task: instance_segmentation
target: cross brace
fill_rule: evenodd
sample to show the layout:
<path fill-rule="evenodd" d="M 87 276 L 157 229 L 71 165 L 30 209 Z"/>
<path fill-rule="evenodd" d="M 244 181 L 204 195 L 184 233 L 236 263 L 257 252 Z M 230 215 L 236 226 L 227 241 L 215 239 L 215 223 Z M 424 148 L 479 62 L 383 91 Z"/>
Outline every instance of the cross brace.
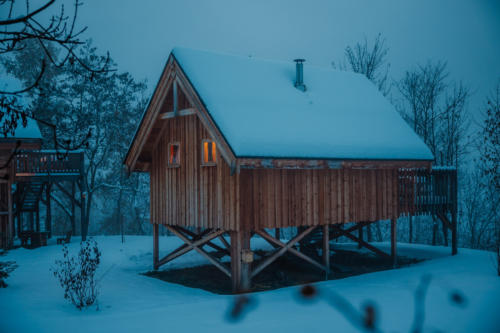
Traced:
<path fill-rule="evenodd" d="M 215 246 L 219 249 L 222 249 L 209 241 L 212 240 L 222 235 L 225 231 L 221 230 L 215 231 L 207 230 L 198 235 L 176 226 L 170 226 L 166 225 L 165 227 L 182 240 L 186 244 L 184 244 L 163 258 L 158 261 L 158 265 L 156 267 L 163 265 L 184 254 L 192 250 L 196 251 L 204 257 L 225 274 L 229 277 L 231 277 L 230 271 L 216 258 L 202 248 L 204 245 Z"/>
<path fill-rule="evenodd" d="M 266 231 L 260 230 L 254 232 L 259 235 L 264 239 L 277 248 L 274 252 L 263 261 L 252 271 L 251 275 L 252 279 L 255 276 L 285 253 L 288 252 L 306 261 L 324 271 L 328 273 L 329 269 L 325 266 L 317 262 L 311 258 L 299 251 L 293 248 L 293 244 L 294 245 L 314 230 L 318 226 L 310 226 L 287 243 L 284 243 L 274 237 L 270 236 Z"/>

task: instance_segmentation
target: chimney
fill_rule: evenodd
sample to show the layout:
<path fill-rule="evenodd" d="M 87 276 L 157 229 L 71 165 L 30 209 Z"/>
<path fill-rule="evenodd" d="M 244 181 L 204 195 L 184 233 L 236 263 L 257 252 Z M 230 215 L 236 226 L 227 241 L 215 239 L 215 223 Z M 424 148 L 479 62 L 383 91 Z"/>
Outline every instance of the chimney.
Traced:
<path fill-rule="evenodd" d="M 295 59 L 294 61 L 296 64 L 296 74 L 295 87 L 300 90 L 302 91 L 306 91 L 306 87 L 303 81 L 303 62 L 306 60 L 304 59 Z"/>

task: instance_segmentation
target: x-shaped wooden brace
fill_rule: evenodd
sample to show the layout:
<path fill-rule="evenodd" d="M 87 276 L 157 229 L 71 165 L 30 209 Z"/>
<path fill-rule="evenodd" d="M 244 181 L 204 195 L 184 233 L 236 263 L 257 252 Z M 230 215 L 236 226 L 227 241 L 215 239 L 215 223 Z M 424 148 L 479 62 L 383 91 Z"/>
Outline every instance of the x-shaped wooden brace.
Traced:
<path fill-rule="evenodd" d="M 231 277 L 230 271 L 217 259 L 201 248 L 205 245 L 214 245 L 211 240 L 221 236 L 225 232 L 221 230 L 216 231 L 206 230 L 199 235 L 197 235 L 190 232 L 189 233 L 193 239 L 189 239 L 183 232 L 185 229 L 178 227 L 170 226 L 166 225 L 165 227 L 182 240 L 185 244 L 181 246 L 159 261 L 158 267 L 192 250 L 195 250 L 211 262 L 211 263 L 228 276 Z M 215 245 L 219 250 L 221 248 Z"/>
<path fill-rule="evenodd" d="M 294 245 L 314 230 L 318 226 L 310 226 L 301 233 L 291 240 L 285 244 L 279 240 L 271 236 L 265 231 L 255 231 L 255 233 L 259 235 L 267 241 L 272 245 L 279 248 L 275 251 L 255 268 L 252 272 L 251 276 L 252 278 L 255 276 L 281 256 L 286 252 L 289 252 L 328 273 L 328 268 L 317 262 L 311 258 L 293 248 Z"/>
<path fill-rule="evenodd" d="M 390 255 L 384 252 L 370 244 L 362 239 L 351 234 L 351 232 L 358 230 L 363 227 L 373 222 L 359 222 L 354 226 L 345 230 L 341 228 L 337 225 L 333 225 L 335 231 L 335 235 L 331 239 L 337 238 L 341 236 L 344 236 L 360 244 L 370 250 L 384 257 L 390 257 Z"/>

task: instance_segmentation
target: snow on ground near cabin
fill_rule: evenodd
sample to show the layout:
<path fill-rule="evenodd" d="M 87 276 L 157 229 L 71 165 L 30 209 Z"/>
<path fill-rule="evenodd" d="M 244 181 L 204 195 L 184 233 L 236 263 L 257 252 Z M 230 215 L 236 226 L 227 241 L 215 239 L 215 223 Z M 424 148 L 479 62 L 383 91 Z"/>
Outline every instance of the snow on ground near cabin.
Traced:
<path fill-rule="evenodd" d="M 305 92 L 294 87 L 295 72 L 295 62 L 282 62 L 181 48 L 175 48 L 172 52 L 203 101 L 214 120 L 236 155 L 244 157 L 324 158 L 333 159 L 401 159 L 432 160 L 433 156 L 429 149 L 400 116 L 390 103 L 366 77 L 350 72 L 312 66 L 304 63 L 304 82 L 307 87 Z"/>
<path fill-rule="evenodd" d="M 49 270 L 55 259 L 61 256 L 61 246 L 53 245 L 33 250 L 19 249 L 10 251 L 2 260 L 16 260 L 19 266 L 8 280 L 9 287 L 0 291 L 0 332 L 72 332 L 196 332 L 200 331 L 211 332 L 357 332 L 336 310 L 321 301 L 306 303 L 297 301 L 297 286 L 253 294 L 256 306 L 238 323 L 226 321 L 226 314 L 233 300 L 233 296 L 223 296 L 162 281 L 138 274 L 151 269 L 152 255 L 152 237 L 143 236 L 127 236 L 125 244 L 120 244 L 120 237 L 96 237 L 103 254 L 99 275 L 102 279 L 99 312 L 95 308 L 79 311 L 63 299 L 63 293 Z M 500 278 L 495 275 L 494 256 L 489 252 L 460 249 L 458 256 L 450 257 L 450 248 L 400 244 L 400 254 L 430 259 L 410 267 L 362 275 L 339 280 L 317 283 L 319 290 L 330 290 L 339 293 L 359 308 L 368 300 L 375 302 L 380 310 L 381 328 L 389 332 L 408 332 L 413 312 L 413 293 L 424 273 L 433 275 L 426 303 L 426 330 L 431 331 L 438 329 L 448 332 L 496 332 L 500 326 L 497 309 L 500 305 Z M 204 258 L 192 252 L 165 266 L 169 268 L 205 264 Z M 456 307 L 449 302 L 449 293 L 456 289 L 463 292 L 467 300 L 467 307 Z M 160 242 L 163 253 L 181 244 L 175 237 L 161 237 Z M 70 246 L 71 251 L 78 250 L 78 240 L 74 238 Z M 258 238 L 253 246 L 263 245 Z"/>

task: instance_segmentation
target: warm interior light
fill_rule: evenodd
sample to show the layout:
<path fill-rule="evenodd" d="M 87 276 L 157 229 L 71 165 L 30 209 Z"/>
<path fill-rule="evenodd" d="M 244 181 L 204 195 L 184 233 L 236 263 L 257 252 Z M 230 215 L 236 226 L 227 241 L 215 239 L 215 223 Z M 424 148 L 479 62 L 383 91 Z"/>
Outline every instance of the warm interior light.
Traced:
<path fill-rule="evenodd" d="M 204 141 L 203 144 L 203 163 L 207 164 L 216 162 L 216 146 L 215 142 L 209 141 Z"/>

